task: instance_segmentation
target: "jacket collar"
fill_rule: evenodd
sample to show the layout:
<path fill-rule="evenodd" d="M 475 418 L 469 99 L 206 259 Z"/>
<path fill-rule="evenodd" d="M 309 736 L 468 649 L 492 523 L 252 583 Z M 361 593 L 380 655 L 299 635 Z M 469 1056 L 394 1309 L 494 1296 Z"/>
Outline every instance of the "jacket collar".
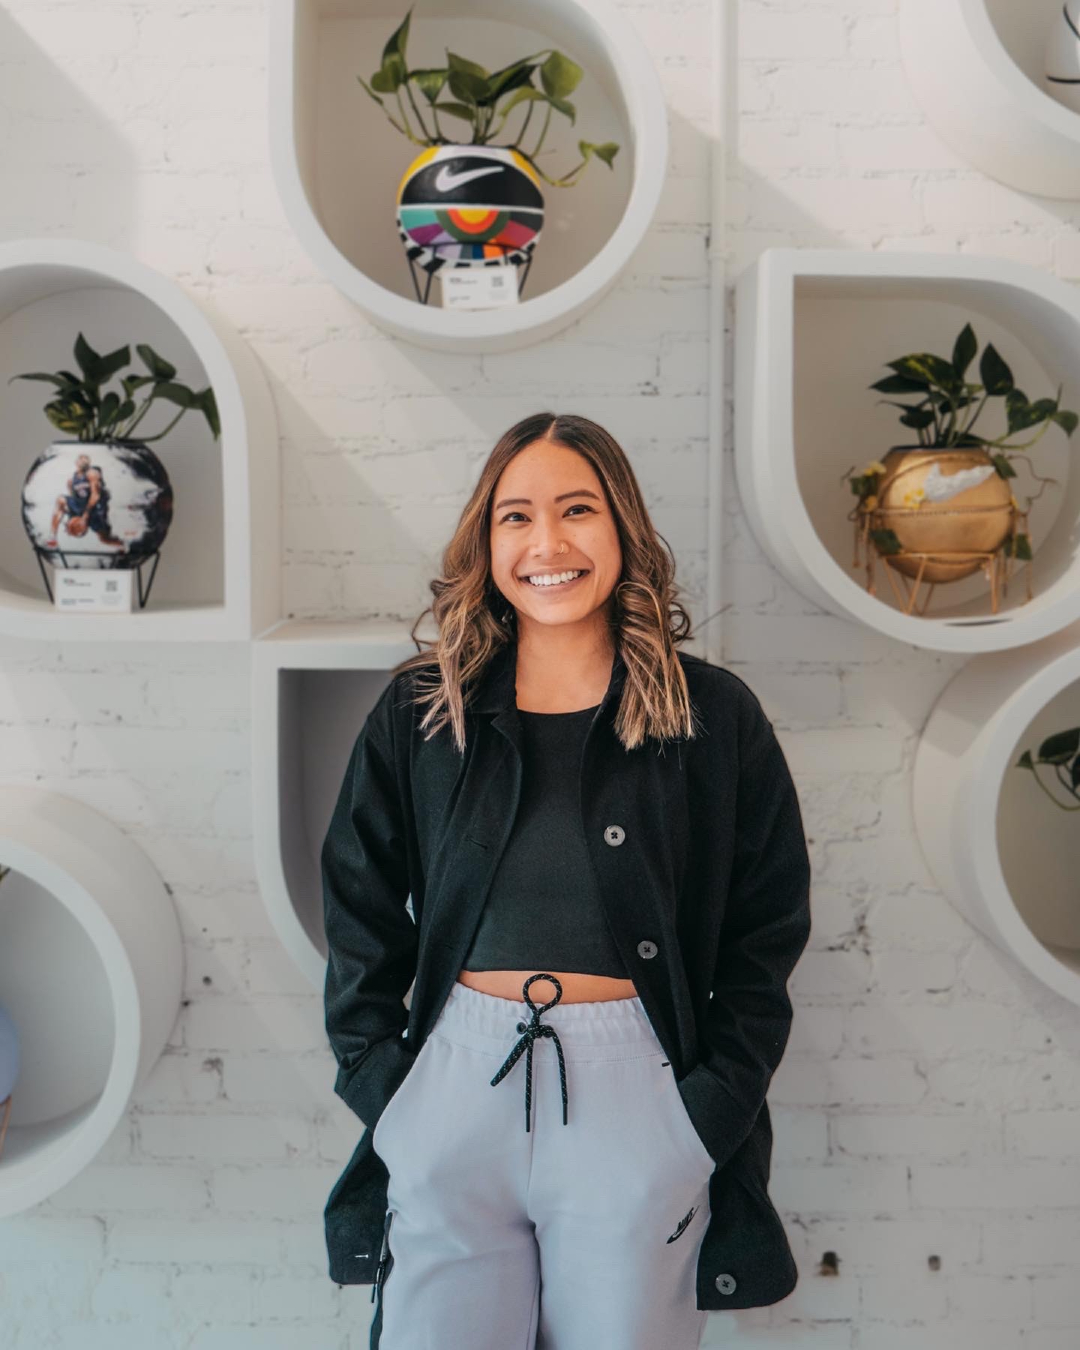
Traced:
<path fill-rule="evenodd" d="M 497 712 L 509 708 L 516 708 L 516 680 L 517 646 L 516 638 L 511 638 L 489 660 L 480 677 L 474 700 L 467 705 L 469 711 L 484 712 Z M 618 647 L 616 647 L 609 683 L 597 713 L 602 712 L 610 700 L 618 696 L 626 676 L 626 667 Z"/>

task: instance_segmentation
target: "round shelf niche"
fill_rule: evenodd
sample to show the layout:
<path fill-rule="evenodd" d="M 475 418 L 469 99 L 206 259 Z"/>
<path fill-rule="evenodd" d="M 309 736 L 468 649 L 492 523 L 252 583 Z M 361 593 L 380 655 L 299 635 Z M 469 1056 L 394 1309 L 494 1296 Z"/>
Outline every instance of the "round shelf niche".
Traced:
<path fill-rule="evenodd" d="M 183 956 L 181 929 L 165 886 L 142 850 L 109 820 L 76 800 L 26 786 L 0 786 L 0 862 L 11 869 L 0 883 L 0 999 L 19 1032 L 20 1062 L 0 1164 L 0 1218 L 24 1211 L 56 1192 L 92 1161 L 126 1115 L 133 1093 L 163 1050 L 180 1008 Z"/>
<path fill-rule="evenodd" d="M 253 823 L 257 874 L 264 903 L 281 942 L 314 987 L 322 989 L 328 955 L 324 931 L 320 852 L 354 743 L 368 713 L 385 688 L 394 665 L 417 650 L 406 625 L 340 622 L 284 621 L 253 644 Z"/>
<path fill-rule="evenodd" d="M 910 439 L 895 410 L 870 385 L 888 372 L 885 362 L 912 351 L 950 352 L 965 322 L 971 321 L 979 344 L 974 369 L 988 342 L 993 342 L 1031 398 L 1053 395 L 1062 384 L 1061 407 L 1080 411 L 1080 299 L 1075 288 L 1032 267 L 993 258 L 784 248 L 767 250 L 736 279 L 735 460 L 740 498 L 752 531 L 769 558 L 799 592 L 822 608 L 909 644 L 936 650 L 974 653 L 1025 645 L 1066 627 L 1080 615 L 1080 473 L 1075 466 L 1080 431 L 1069 438 L 1055 425 L 1028 454 L 1038 474 L 1056 479 L 1031 510 L 1032 598 L 1028 600 L 1024 565 L 1016 565 L 994 615 L 984 573 L 935 589 L 924 617 L 905 613 L 886 577 L 884 560 L 875 558 L 876 595 L 866 589 L 865 559 L 854 567 L 854 527 L 847 517 L 854 500 L 842 475 Z M 994 435 L 1004 434 L 1003 399 L 993 399 L 985 407 L 975 429 Z M 1020 505 L 1039 487 L 1021 462 L 1012 486 Z"/>
<path fill-rule="evenodd" d="M 1076 878 L 1080 863 L 1080 835 L 1076 812 L 1062 811 L 1050 801 L 1028 771 L 1014 767 L 1026 748 L 1034 758 L 1045 736 L 1080 724 L 1080 623 L 1026 649 L 976 657 L 952 679 L 933 710 L 919 743 L 913 774 L 914 819 L 926 861 L 943 891 L 979 930 L 1056 993 L 1080 1005 L 1080 909 L 1076 897 Z M 1063 803 L 1071 799 L 1053 783 L 1050 770 L 1040 766 L 1037 773 Z"/>
<path fill-rule="evenodd" d="M 545 220 L 519 304 L 484 310 L 443 309 L 436 278 L 427 305 L 418 302 L 394 217 L 395 194 L 405 170 L 420 148 L 396 132 L 356 79 L 378 69 L 384 44 L 403 18 L 403 10 L 386 0 L 273 0 L 268 76 L 271 162 L 285 213 L 312 261 L 379 326 L 422 347 L 471 353 L 518 348 L 552 335 L 578 317 L 609 289 L 646 233 L 658 204 L 666 170 L 668 135 L 664 92 L 647 50 L 628 21 L 606 0 L 416 0 L 406 51 L 411 68 L 444 64 L 446 48 L 495 70 L 530 53 L 556 47 L 586 71 L 574 95 L 576 124 L 554 113 L 544 147 L 546 171 L 554 178 L 579 162 L 578 139 L 620 144 L 611 169 L 594 158 L 571 189 L 544 185 Z M 443 126 L 469 133 L 465 122 L 447 118 Z M 534 115 L 525 143 L 531 150 L 537 121 Z M 516 128 L 520 110 L 513 111 L 505 125 Z"/>
<path fill-rule="evenodd" d="M 1061 0 L 902 0 L 898 15 L 901 48 L 908 81 L 929 122 L 948 145 L 970 163 L 1002 183 L 1043 197 L 1080 199 L 1080 115 L 1047 93 L 1043 63 L 1046 38 L 1052 24 L 1061 20 Z"/>
<path fill-rule="evenodd" d="M 128 256 L 96 244 L 66 239 L 27 239 L 0 244 L 0 393 L 6 452 L 0 463 L 0 499 L 7 503 L 7 528 L 0 532 L 0 632 L 22 638 L 192 640 L 246 640 L 279 618 L 279 502 L 276 415 L 264 373 L 248 347 L 230 328 L 171 281 Z M 176 507 L 145 608 L 122 614 L 72 613 L 58 610 L 50 600 L 20 514 L 22 485 L 31 463 L 59 434 L 43 414 L 53 386 L 9 378 L 23 372 L 74 369 L 73 346 L 80 330 L 98 353 L 130 345 L 133 364 L 121 374 L 145 372 L 135 344 L 146 342 L 178 368 L 178 380 L 194 389 L 213 386 L 222 429 L 216 442 L 200 412 L 188 411 L 162 441 L 153 443 L 173 482 Z M 163 403 L 151 411 L 141 426 L 156 435 L 178 410 Z M 143 565 L 144 586 L 154 565 L 152 559 Z"/>

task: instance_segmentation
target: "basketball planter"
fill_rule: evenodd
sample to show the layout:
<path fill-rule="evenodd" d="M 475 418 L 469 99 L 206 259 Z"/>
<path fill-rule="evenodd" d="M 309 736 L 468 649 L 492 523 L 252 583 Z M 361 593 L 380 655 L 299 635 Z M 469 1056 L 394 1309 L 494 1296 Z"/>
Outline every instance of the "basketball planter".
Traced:
<path fill-rule="evenodd" d="M 121 378 L 121 393 L 102 388 L 131 361 L 128 345 L 103 356 L 96 353 L 80 332 L 73 349 L 80 372 L 30 373 L 11 377 L 52 383 L 57 394 L 43 409 L 50 423 L 74 437 L 54 441 L 32 464 L 22 487 L 22 521 L 38 558 L 46 588 L 51 590 L 44 563 L 63 568 L 134 569 L 152 557 L 155 564 L 144 592 L 140 581 L 140 605 L 145 604 L 173 513 L 173 491 L 166 468 L 147 442 L 163 438 L 189 408 L 202 410 L 216 439 L 221 427 L 212 388 L 196 393 L 175 381 L 177 369 L 144 343 L 136 348 L 148 372 Z M 136 438 L 131 434 L 158 399 L 180 408 L 165 428 L 155 435 Z"/>
<path fill-rule="evenodd" d="M 537 163 L 554 111 L 574 124 L 577 112 L 569 97 L 584 75 L 581 67 L 553 47 L 539 51 L 493 72 L 448 50 L 445 66 L 409 70 L 405 61 L 411 9 L 383 48 L 381 65 L 368 81 L 356 77 L 396 130 L 425 149 L 409 165 L 399 185 L 396 204 L 397 225 L 410 267 L 417 299 L 427 304 L 432 276 L 441 271 L 501 269 L 490 286 L 462 301 L 470 307 L 489 307 L 515 301 L 522 291 L 543 222 L 545 205 L 540 180 L 562 189 L 573 185 L 593 154 L 611 166 L 619 147 L 615 142 L 595 144 L 579 139 L 580 163 L 560 178 L 550 178 Z M 439 115 L 452 127 L 464 121 L 471 125 L 471 140 L 446 132 Z M 507 144 L 491 144 L 505 130 L 512 113 L 515 130 Z M 383 96 L 394 96 L 393 112 L 384 105 Z M 415 269 L 427 274 L 422 292 Z M 538 126 L 527 136 L 535 110 Z"/>
<path fill-rule="evenodd" d="M 40 557 L 54 566 L 93 568 L 132 567 L 157 553 L 167 534 L 173 511 L 173 492 L 165 467 L 150 446 L 138 441 L 109 443 L 55 440 L 34 462 L 23 484 L 22 513 L 24 527 Z"/>
<path fill-rule="evenodd" d="M 400 184 L 397 201 L 397 224 L 409 261 L 431 275 L 441 267 L 492 267 L 525 265 L 522 284 L 543 224 L 544 202 L 537 173 L 521 153 L 511 148 L 463 144 L 450 144 L 426 149 L 411 163 Z"/>

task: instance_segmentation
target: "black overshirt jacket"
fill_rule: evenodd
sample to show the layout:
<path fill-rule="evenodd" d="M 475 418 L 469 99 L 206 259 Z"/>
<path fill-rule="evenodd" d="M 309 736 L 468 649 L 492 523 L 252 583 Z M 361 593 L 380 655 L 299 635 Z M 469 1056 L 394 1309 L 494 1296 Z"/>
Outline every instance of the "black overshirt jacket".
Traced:
<path fill-rule="evenodd" d="M 696 1270 L 698 1309 L 746 1308 L 776 1303 L 794 1289 L 798 1274 L 785 1231 L 766 1191 L 773 1142 L 766 1090 L 785 1050 L 793 1014 L 786 983 L 810 936 L 810 867 L 799 802 L 783 752 L 757 697 L 738 675 L 680 650 L 679 658 L 702 728 L 693 740 L 647 742 L 627 753 L 612 729 L 626 668 L 616 653 L 607 691 L 589 726 L 579 768 L 582 829 L 604 909 L 638 996 L 673 1067 L 689 1117 L 716 1164 L 709 1190 L 711 1214 Z M 521 736 L 516 699 L 516 643 L 512 640 L 491 659 L 466 707 L 466 749 L 459 756 L 447 726 L 425 742 L 405 671 L 389 682 L 358 734 L 321 852 L 325 928 L 329 949 L 325 988 L 325 1027 L 339 1067 L 334 1089 L 367 1127 L 327 1201 L 324 1213 L 330 1278 L 342 1284 L 374 1282 L 387 1199 L 388 1169 L 370 1145 L 374 1124 L 414 1062 L 461 969 L 517 809 L 522 781 Z"/>

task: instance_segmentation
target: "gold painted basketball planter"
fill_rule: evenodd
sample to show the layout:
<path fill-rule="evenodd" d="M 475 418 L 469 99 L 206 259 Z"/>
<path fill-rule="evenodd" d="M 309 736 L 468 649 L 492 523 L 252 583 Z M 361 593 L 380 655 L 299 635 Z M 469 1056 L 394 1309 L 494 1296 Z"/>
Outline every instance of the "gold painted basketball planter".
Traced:
<path fill-rule="evenodd" d="M 544 215 L 544 201 L 538 176 L 524 156 L 512 148 L 471 144 L 428 147 L 413 160 L 400 182 L 396 200 L 396 219 L 408 260 L 431 275 L 444 268 L 471 268 L 529 264 L 540 234 Z"/>
<path fill-rule="evenodd" d="M 915 587 L 906 597 L 896 593 L 907 613 L 913 611 L 921 582 L 930 586 L 921 614 L 936 584 L 956 582 L 983 568 L 990 583 L 993 613 L 997 611 L 999 571 L 1002 546 L 1026 526 L 1026 513 L 1020 511 L 1006 480 L 1000 476 L 988 452 L 978 448 L 929 448 L 921 446 L 895 446 L 884 455 L 883 472 L 875 494 L 862 500 L 856 510 L 856 561 L 860 542 L 865 546 L 869 593 L 874 594 L 873 563 L 875 554 L 881 556 L 895 591 L 897 574 L 914 579 Z M 879 550 L 871 536 L 873 531 L 890 531 L 900 545 L 899 551 Z"/>

